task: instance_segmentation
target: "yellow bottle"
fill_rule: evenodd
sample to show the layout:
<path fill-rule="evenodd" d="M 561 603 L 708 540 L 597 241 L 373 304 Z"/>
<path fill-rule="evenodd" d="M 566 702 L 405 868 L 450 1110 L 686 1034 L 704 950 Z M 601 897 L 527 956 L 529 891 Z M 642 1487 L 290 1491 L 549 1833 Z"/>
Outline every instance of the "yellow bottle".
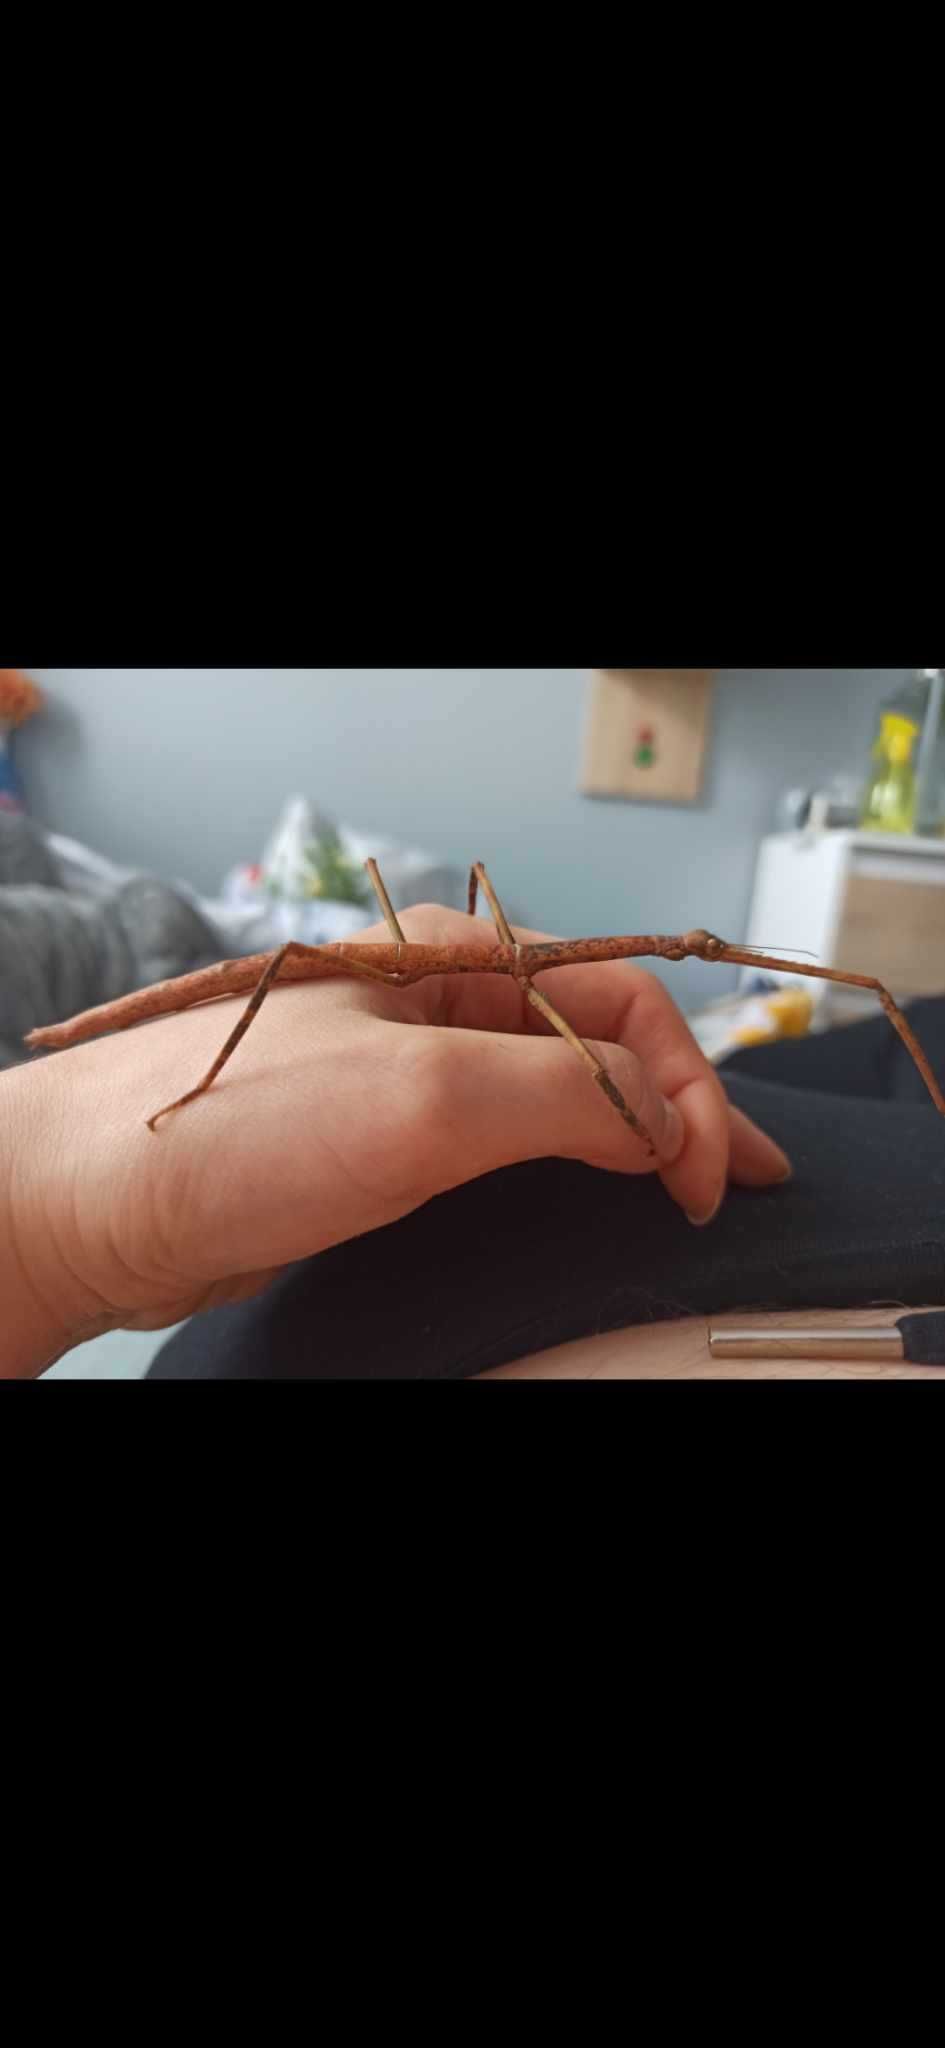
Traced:
<path fill-rule="evenodd" d="M 916 829 L 917 781 L 912 757 L 920 729 L 913 720 L 898 713 L 889 712 L 882 715 L 880 736 L 873 753 L 877 766 L 866 793 L 861 819 L 862 826 L 868 830 L 910 834 Z"/>

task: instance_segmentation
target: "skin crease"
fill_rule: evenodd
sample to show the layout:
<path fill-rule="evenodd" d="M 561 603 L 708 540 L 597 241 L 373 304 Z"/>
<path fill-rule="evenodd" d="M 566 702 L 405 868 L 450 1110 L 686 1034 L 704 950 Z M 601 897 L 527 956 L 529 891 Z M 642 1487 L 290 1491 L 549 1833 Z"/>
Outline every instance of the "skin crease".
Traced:
<path fill-rule="evenodd" d="M 717 1212 L 729 1181 L 763 1187 L 788 1178 L 789 1163 L 780 1149 L 731 1105 L 665 987 L 641 967 L 612 963 L 548 972 L 536 984 L 603 1060 L 630 1106 L 651 1131 L 660 1156 L 655 1162 L 601 1095 L 574 1055 L 510 982 L 487 976 L 442 977 L 399 992 L 365 980 L 314 983 L 276 990 L 211 1092 L 149 1133 L 145 1119 L 201 1079 L 242 1012 L 245 999 L 213 1003 L 0 1075 L 0 1287 L 5 1309 L 0 1371 L 33 1375 L 82 1340 L 110 1328 L 160 1329 L 198 1311 L 259 1292 L 284 1265 L 392 1222 L 442 1192 L 508 1164 L 544 1156 L 570 1157 L 614 1172 L 655 1173 L 691 1220 L 705 1224 Z M 495 944 L 492 926 L 433 905 L 402 913 L 406 938 L 428 944 Z M 549 936 L 521 930 L 522 943 Z M 388 938 L 381 924 L 364 939 Z"/>

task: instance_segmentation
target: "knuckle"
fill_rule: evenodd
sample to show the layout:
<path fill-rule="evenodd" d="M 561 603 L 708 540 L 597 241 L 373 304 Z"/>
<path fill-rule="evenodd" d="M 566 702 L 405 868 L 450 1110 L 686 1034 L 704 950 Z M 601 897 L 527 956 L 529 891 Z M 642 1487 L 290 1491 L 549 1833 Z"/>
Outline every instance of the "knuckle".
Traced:
<path fill-rule="evenodd" d="M 418 942 L 431 944 L 456 942 L 459 929 L 468 922 L 460 912 L 450 910 L 441 904 L 425 901 L 397 914 L 407 937 Z"/>
<path fill-rule="evenodd" d="M 670 992 L 659 978 L 645 969 L 634 969 L 632 985 L 628 992 L 621 1025 L 630 1033 L 645 1032 L 649 1041 L 664 1042 L 679 1032 L 683 1024 L 682 1015 Z"/>

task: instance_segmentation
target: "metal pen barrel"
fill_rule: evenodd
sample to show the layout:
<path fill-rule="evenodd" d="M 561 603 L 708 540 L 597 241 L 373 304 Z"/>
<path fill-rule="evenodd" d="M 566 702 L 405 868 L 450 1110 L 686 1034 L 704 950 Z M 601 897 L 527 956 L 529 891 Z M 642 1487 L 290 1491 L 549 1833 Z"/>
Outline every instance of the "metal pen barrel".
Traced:
<path fill-rule="evenodd" d="M 903 1338 L 897 1329 L 876 1326 L 859 1329 L 806 1330 L 710 1330 L 709 1347 L 712 1358 L 732 1360 L 769 1359 L 828 1360 L 904 1360 Z"/>

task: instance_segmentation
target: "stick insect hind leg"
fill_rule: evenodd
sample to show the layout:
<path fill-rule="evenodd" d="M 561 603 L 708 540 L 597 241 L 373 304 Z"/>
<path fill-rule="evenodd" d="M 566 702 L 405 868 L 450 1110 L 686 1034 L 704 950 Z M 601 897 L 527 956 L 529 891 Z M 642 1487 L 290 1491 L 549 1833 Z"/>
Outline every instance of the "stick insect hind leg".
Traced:
<path fill-rule="evenodd" d="M 237 1049 L 276 982 L 283 966 L 289 958 L 310 957 L 319 953 L 320 949 L 309 947 L 297 942 L 290 942 L 272 956 L 243 1015 L 212 1066 L 198 1086 L 148 1120 L 148 1128 L 153 1132 L 164 1117 L 192 1103 L 209 1090 Z M 392 935 L 399 944 L 406 944 L 404 935 L 394 912 L 376 862 L 370 859 L 365 865 Z M 400 978 L 351 960 L 345 963 L 345 973 L 396 986 Z"/>
<path fill-rule="evenodd" d="M 630 1108 L 613 1079 L 588 1045 L 535 986 L 530 976 L 523 974 L 515 978 L 529 1003 L 553 1028 L 578 1056 L 607 1100 L 655 1158 L 656 1152 L 650 1133 Z M 477 862 L 471 872 L 469 891 L 469 912 L 475 917 L 480 885 L 489 903 L 500 939 L 504 945 L 515 947 L 516 943 L 503 909 L 483 864 Z"/>
<path fill-rule="evenodd" d="M 212 1066 L 199 1084 L 176 1101 L 164 1107 L 146 1121 L 153 1134 L 162 1119 L 196 1101 L 210 1089 L 241 1043 L 266 998 L 276 983 L 281 970 L 287 959 L 309 957 L 319 954 L 321 950 L 291 941 L 272 956 L 242 1016 Z M 386 985 L 396 985 L 397 978 L 354 961 L 345 961 L 345 973 L 382 982 Z"/>

